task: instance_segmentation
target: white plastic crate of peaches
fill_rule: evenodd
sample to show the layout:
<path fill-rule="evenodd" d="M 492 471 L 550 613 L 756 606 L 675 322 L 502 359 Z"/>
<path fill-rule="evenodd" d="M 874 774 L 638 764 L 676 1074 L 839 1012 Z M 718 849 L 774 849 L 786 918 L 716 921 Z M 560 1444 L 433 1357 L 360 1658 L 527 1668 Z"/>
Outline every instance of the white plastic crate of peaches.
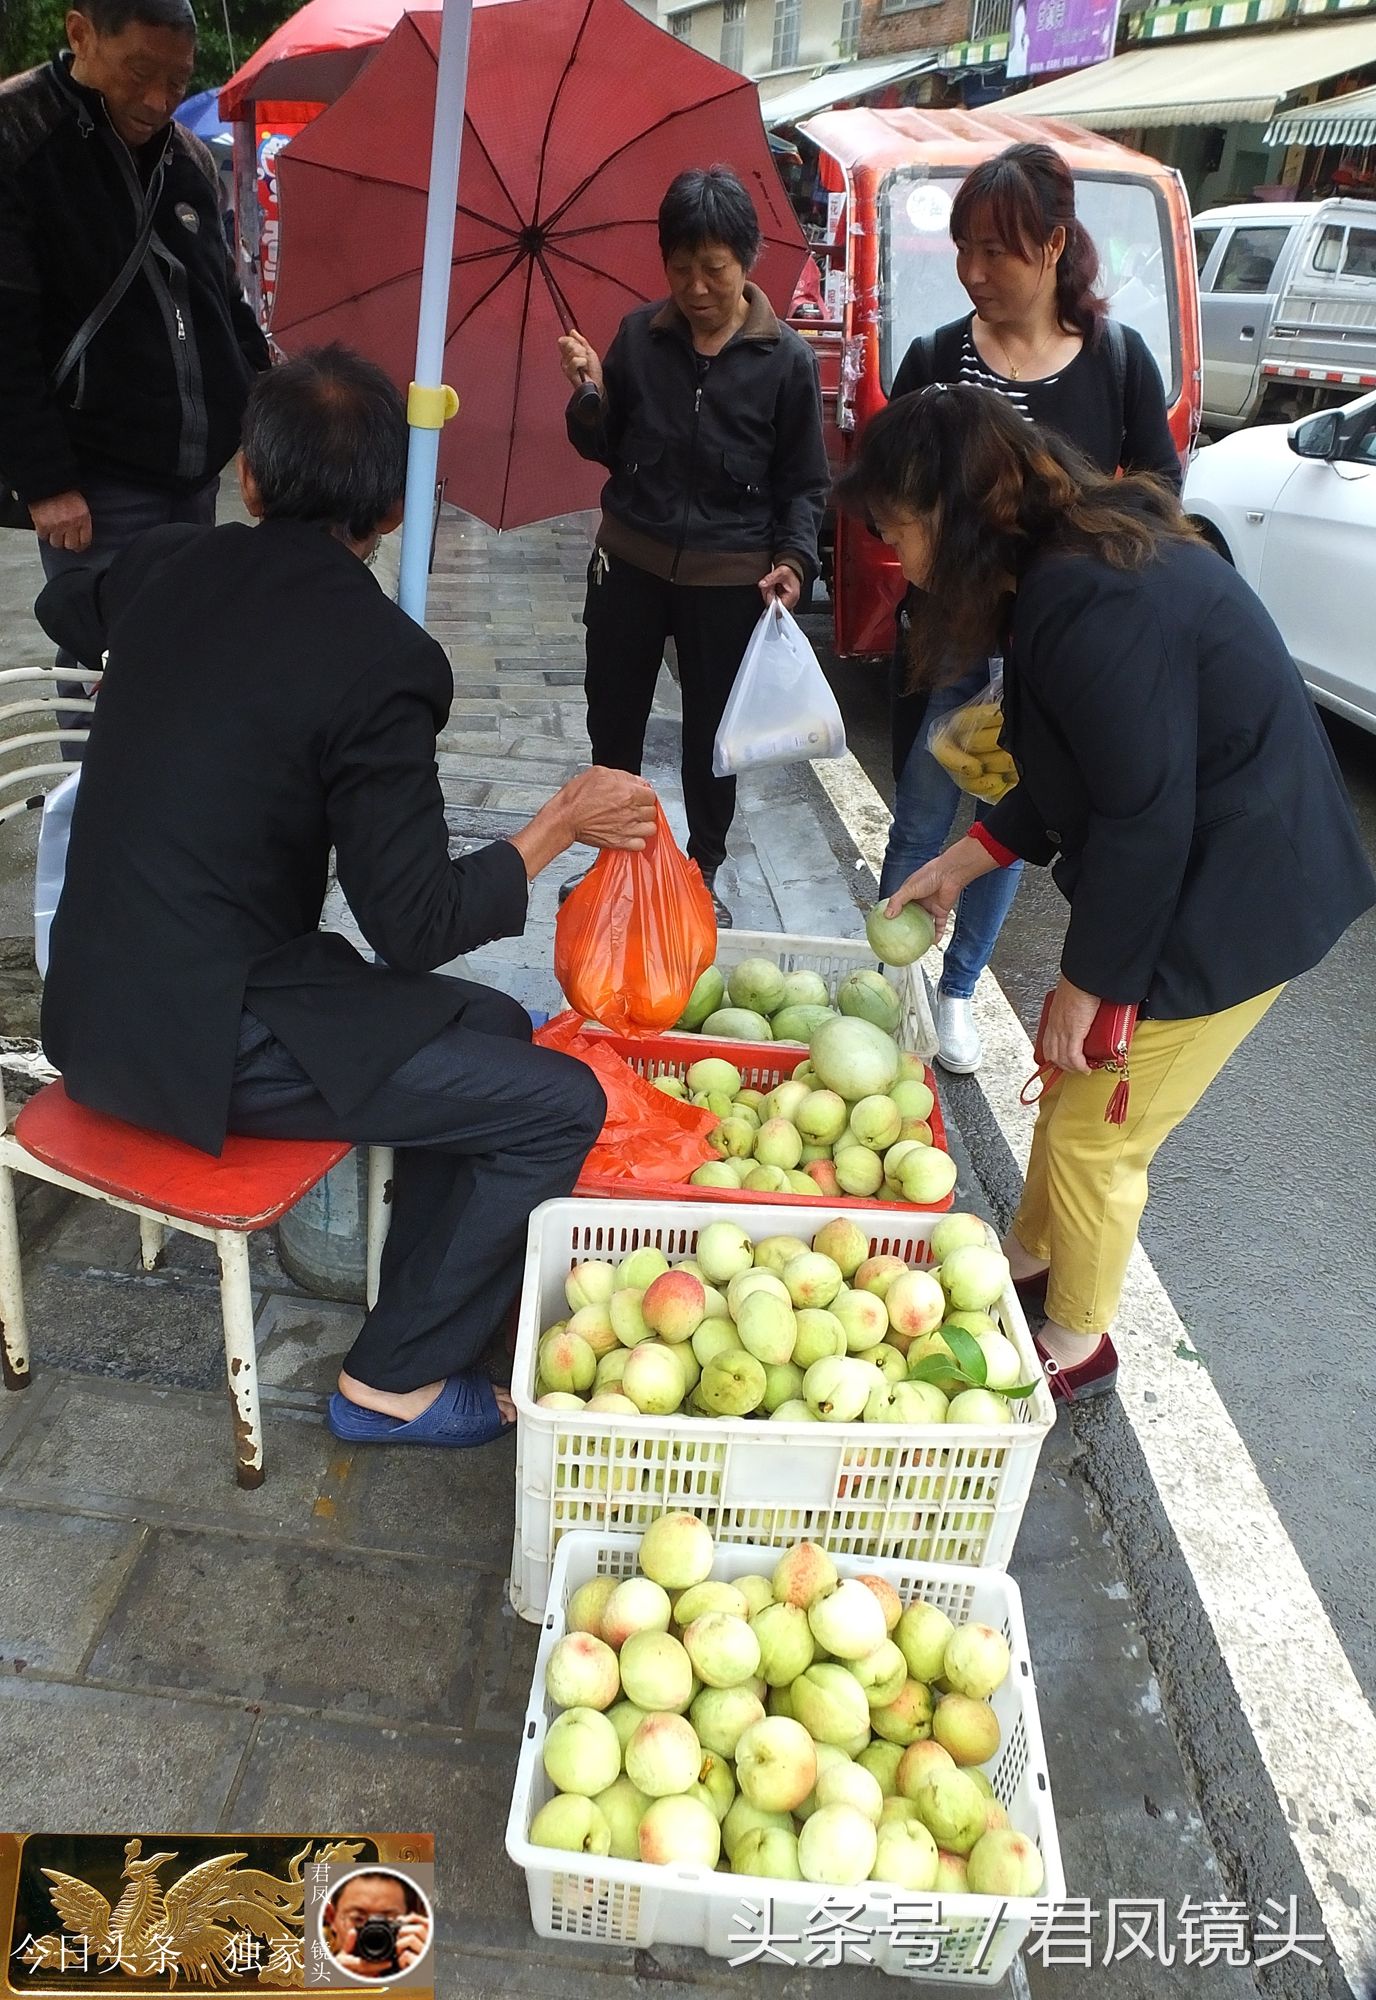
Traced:
<path fill-rule="evenodd" d="M 979 1218 L 862 1209 L 807 1214 L 808 1237 L 794 1235 L 798 1208 L 578 1200 L 547 1204 L 533 1215 L 512 1382 L 519 1420 L 513 1602 L 526 1617 L 543 1613 L 554 1549 L 567 1529 L 640 1530 L 666 1505 L 692 1508 L 719 1538 L 755 1542 L 810 1535 L 846 1552 L 1006 1566 L 1053 1408 L 1002 1254 Z"/>
<path fill-rule="evenodd" d="M 571 1535 L 561 1544 L 523 1737 L 507 1837 L 508 1854 L 526 1873 L 536 1931 L 636 1946 L 697 1945 L 715 1957 L 744 1961 L 764 1922 L 785 1959 L 808 1964 L 829 1902 L 845 1915 L 846 1963 L 906 1976 L 991 1986 L 1003 1979 L 1033 1923 L 1066 1895 L 1020 1599 L 1011 1581 L 985 1572 L 832 1556 L 811 1541 L 784 1548 L 717 1544 L 697 1516 L 672 1512 L 654 1518 L 643 1537 Z"/>

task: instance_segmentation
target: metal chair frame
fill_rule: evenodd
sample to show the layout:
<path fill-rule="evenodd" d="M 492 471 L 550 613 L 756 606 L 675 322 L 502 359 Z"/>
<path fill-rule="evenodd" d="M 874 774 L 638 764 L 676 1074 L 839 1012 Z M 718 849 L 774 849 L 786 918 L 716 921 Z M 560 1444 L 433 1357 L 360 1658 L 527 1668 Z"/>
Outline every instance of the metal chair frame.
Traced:
<path fill-rule="evenodd" d="M 164 1262 L 166 1232 L 177 1231 L 215 1243 L 237 1482 L 243 1488 L 257 1488 L 264 1479 L 264 1451 L 253 1320 L 252 1289 L 247 1239 L 254 1226 L 229 1227 L 189 1219 L 132 1199 L 121 1198 L 51 1166 L 28 1151 L 16 1135 L 6 1101 L 0 1061 L 0 1368 L 6 1390 L 22 1391 L 32 1380 L 17 1215 L 15 1175 L 19 1173 L 138 1217 L 142 1268 L 151 1274 Z M 370 1309 L 377 1299 L 382 1249 L 390 1220 L 393 1155 L 389 1147 L 370 1148 L 368 1165 L 366 1301 Z M 23 1067 L 56 1080 L 58 1073 L 40 1056 Z"/>
<path fill-rule="evenodd" d="M 69 673 L 59 674 L 55 668 L 19 668 L 0 671 L 0 687 L 40 683 L 54 687 L 53 695 L 32 695 L 0 706 L 0 755 L 67 742 L 85 742 L 85 729 L 64 727 L 9 736 L 5 731 L 14 717 L 47 715 L 60 709 L 65 713 L 94 713 L 94 696 L 58 696 L 55 691 L 59 679 L 70 681 Z M 79 767 L 75 761 L 31 763 L 0 774 L 0 795 L 17 785 L 23 788 L 19 796 L 0 806 L 0 824 L 31 810 L 41 809 L 48 785 L 34 791 L 35 781 L 68 777 Z M 88 685 L 98 687 L 102 672 L 82 670 L 81 676 Z"/>

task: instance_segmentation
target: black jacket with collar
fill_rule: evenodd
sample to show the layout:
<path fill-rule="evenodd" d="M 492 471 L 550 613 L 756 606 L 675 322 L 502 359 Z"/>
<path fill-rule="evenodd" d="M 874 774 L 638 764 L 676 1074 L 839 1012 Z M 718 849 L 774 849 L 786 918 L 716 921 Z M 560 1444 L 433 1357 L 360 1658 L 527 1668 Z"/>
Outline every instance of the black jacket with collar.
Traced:
<path fill-rule="evenodd" d="M 603 491 L 602 547 L 680 582 L 759 581 L 759 565 L 791 559 L 806 585 L 816 573 L 818 532 L 830 485 L 816 361 L 806 342 L 778 320 L 763 293 L 749 284 L 746 324 L 711 361 L 696 354 L 687 321 L 670 300 L 639 308 L 626 315 L 603 360 L 605 396 L 591 423 L 580 421 L 577 395 L 568 406 L 568 436 L 582 457 L 607 465 L 612 475 Z"/>
<path fill-rule="evenodd" d="M 1004 734 L 1021 782 L 985 815 L 986 830 L 1014 853 L 1051 869 L 1071 908 L 1061 968 L 1073 983 L 1105 1000 L 1139 1003 L 1159 1019 L 1189 1019 L 1237 1005 L 1313 967 L 1376 898 L 1376 888 L 1334 757 L 1302 680 L 1269 614 L 1231 566 L 1202 543 L 1171 541 L 1142 572 L 1117 571 L 1089 554 L 1043 553 L 1031 562 L 1017 589 L 1005 651 Z"/>
<path fill-rule="evenodd" d="M 99 94 L 72 81 L 69 57 L 0 83 L 0 468 L 29 502 L 81 487 L 82 471 L 102 472 L 171 491 L 192 491 L 217 473 L 237 448 L 244 404 L 252 374 L 268 365 L 267 345 L 231 271 L 220 216 L 218 179 L 212 158 L 200 141 L 175 122 L 136 157 L 114 131 Z M 48 379 L 69 340 L 109 288 L 138 237 L 144 192 L 159 156 L 163 165 L 154 236 L 142 268 L 64 386 L 53 396 Z"/>
<path fill-rule="evenodd" d="M 527 874 L 517 849 L 503 841 L 451 861 L 434 746 L 452 703 L 453 677 L 443 648 L 386 598 L 363 563 L 322 528 L 279 520 L 258 527 L 157 528 L 127 548 L 104 574 L 75 569 L 49 582 L 36 607 L 48 634 L 86 659 L 109 647 L 108 667 L 82 768 L 42 1007 L 43 1042 L 77 1101 L 217 1153 L 223 1140 L 242 1009 L 247 1003 L 299 1062 L 341 1116 L 463 1010 L 465 987 L 430 970 L 497 936 L 518 935 L 526 922 Z M 344 937 L 319 932 L 331 846 L 352 915 L 385 965 L 368 964 Z"/>

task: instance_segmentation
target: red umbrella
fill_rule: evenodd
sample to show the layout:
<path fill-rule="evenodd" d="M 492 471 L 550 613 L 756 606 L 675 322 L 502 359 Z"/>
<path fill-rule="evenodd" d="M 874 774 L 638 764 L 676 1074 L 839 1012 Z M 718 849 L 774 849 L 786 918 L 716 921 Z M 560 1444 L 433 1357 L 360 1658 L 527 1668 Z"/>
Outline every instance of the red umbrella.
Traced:
<path fill-rule="evenodd" d="M 385 41 L 405 12 L 406 0 L 310 0 L 274 31 L 219 91 L 220 116 L 228 122 L 247 115 L 251 103 L 278 100 L 332 103 L 353 81 L 373 51 Z M 412 0 L 413 11 L 442 4 L 442 0 Z"/>
<path fill-rule="evenodd" d="M 657 206 L 671 178 L 686 167 L 728 162 L 751 190 L 766 241 L 755 279 L 786 308 L 807 246 L 772 163 L 754 84 L 680 44 L 622 0 L 509 0 L 474 12 L 445 357 L 445 379 L 459 391 L 462 413 L 443 433 L 439 466 L 451 501 L 502 529 L 594 504 L 604 474 L 577 459 L 565 440 L 566 389 L 554 343 L 573 324 L 604 349 L 625 311 L 666 291 L 656 232 Z M 338 338 L 375 359 L 404 385 L 414 360 L 440 19 L 427 14 L 405 17 L 355 85 L 279 156 L 284 242 L 272 333 L 288 352 Z"/>

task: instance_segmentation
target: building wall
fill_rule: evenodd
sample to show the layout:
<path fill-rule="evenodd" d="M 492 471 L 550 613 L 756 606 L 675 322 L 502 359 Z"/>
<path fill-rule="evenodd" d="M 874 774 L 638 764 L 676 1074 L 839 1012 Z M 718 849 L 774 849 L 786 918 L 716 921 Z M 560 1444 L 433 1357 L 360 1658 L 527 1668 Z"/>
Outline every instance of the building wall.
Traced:
<path fill-rule="evenodd" d="M 837 62 L 843 0 L 798 0 L 799 28 L 797 57 L 786 73 L 772 71 L 776 0 L 746 0 L 744 51 L 744 74 L 767 81 L 772 75 L 778 79 L 776 87 L 781 88 L 818 67 Z M 716 3 L 683 11 L 661 8 L 659 24 L 671 32 L 675 22 L 687 30 L 679 36 L 697 51 L 718 61 L 722 60 L 723 5 Z"/>
<path fill-rule="evenodd" d="M 721 39 L 722 5 L 716 4 L 676 11 L 671 15 L 666 9 L 660 12 L 659 25 L 698 52 L 718 59 Z"/>
<path fill-rule="evenodd" d="M 775 0 L 747 0 L 746 25 L 746 72 L 756 79 L 767 78 L 773 73 L 773 27 L 775 15 Z M 799 41 L 801 51 L 803 36 L 801 19 Z"/>
<path fill-rule="evenodd" d="M 774 8 L 773 0 L 747 0 L 745 43 L 745 73 L 755 78 L 759 78 L 769 73 L 772 53 Z"/>
<path fill-rule="evenodd" d="M 842 9 L 841 0 L 802 0 L 802 16 L 798 62 L 800 66 L 808 69 L 827 63 L 834 63 L 839 59 Z"/>
<path fill-rule="evenodd" d="M 970 32 L 971 0 L 890 0 L 864 0 L 861 18 L 859 53 L 861 58 L 892 56 L 919 49 L 944 47 L 966 39 Z"/>

